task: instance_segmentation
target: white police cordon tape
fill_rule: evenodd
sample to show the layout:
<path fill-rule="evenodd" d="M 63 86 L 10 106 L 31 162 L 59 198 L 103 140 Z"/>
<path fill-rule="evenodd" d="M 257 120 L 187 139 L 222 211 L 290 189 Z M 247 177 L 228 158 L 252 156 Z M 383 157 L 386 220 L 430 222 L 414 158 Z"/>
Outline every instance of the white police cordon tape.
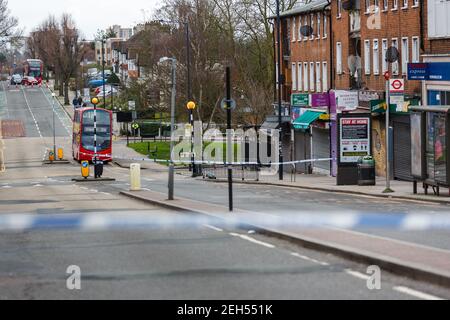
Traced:
<path fill-rule="evenodd" d="M 220 218 L 210 216 L 189 214 L 180 214 L 154 213 L 148 214 L 142 213 L 130 212 L 126 214 L 97 213 L 93 214 L 72 214 L 44 215 L 16 214 L 0 215 L 0 232 L 52 231 L 69 230 L 90 232 L 95 231 L 108 231 L 131 230 L 190 229 L 199 228 L 210 225 L 226 229 L 234 229 L 246 226 L 255 226 L 259 228 L 290 228 L 305 229 L 329 227 L 349 229 L 379 229 L 409 231 L 438 230 L 450 230 L 450 214 L 432 214 L 416 213 L 412 214 L 392 213 L 387 214 L 365 213 L 355 213 L 335 212 L 327 214 L 315 213 L 287 213 L 275 216 L 271 214 L 229 214 Z"/>
<path fill-rule="evenodd" d="M 291 165 L 309 163 L 330 161 L 335 160 L 332 158 L 320 158 L 316 159 L 312 159 L 283 162 L 282 163 L 278 162 L 265 163 L 259 162 L 236 162 L 214 161 L 194 161 L 194 164 L 211 165 L 231 165 L 235 166 L 248 165 L 275 166 L 284 165 Z M 164 163 L 170 163 L 170 160 L 156 159 L 143 158 L 120 156 L 114 156 L 111 154 L 99 154 L 99 158 L 109 158 L 115 160 L 123 160 L 135 162 L 141 162 Z M 181 161 L 175 160 L 172 162 L 175 164 L 192 164 L 192 161 L 188 160 Z M 92 156 L 91 154 L 80 152 L 80 154 Z"/>

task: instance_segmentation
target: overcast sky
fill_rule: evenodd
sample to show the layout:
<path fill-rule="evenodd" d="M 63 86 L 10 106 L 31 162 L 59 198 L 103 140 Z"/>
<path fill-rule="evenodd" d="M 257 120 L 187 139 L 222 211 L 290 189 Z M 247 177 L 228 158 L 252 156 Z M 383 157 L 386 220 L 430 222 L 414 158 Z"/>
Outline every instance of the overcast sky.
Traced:
<path fill-rule="evenodd" d="M 130 27 L 143 21 L 145 16 L 150 16 L 158 5 L 160 1 L 156 0 L 57 0 L 9 0 L 9 7 L 13 16 L 18 17 L 21 28 L 25 28 L 25 35 L 29 32 L 51 14 L 58 16 L 65 12 L 71 13 L 86 39 L 93 39 L 95 34 L 98 29 L 104 29 L 114 24 L 118 24 L 124 27 Z"/>

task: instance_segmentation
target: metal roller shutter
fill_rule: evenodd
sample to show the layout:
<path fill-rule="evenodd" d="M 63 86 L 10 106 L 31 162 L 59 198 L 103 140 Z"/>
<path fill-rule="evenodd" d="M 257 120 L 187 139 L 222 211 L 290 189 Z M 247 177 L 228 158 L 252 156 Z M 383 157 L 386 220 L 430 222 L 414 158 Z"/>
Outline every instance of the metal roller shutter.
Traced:
<path fill-rule="evenodd" d="M 411 145 L 410 124 L 405 122 L 401 122 L 393 121 L 394 141 L 394 153 L 393 157 L 394 161 L 393 168 L 394 166 L 394 179 L 405 180 L 410 181 L 414 180 L 411 174 Z"/>
<path fill-rule="evenodd" d="M 314 128 L 312 128 L 313 136 L 313 154 L 312 159 L 319 159 L 330 158 L 330 151 L 329 130 L 327 129 Z M 323 161 L 319 162 L 314 162 L 314 168 L 319 168 L 317 169 L 323 170 L 330 171 L 330 161 Z"/>

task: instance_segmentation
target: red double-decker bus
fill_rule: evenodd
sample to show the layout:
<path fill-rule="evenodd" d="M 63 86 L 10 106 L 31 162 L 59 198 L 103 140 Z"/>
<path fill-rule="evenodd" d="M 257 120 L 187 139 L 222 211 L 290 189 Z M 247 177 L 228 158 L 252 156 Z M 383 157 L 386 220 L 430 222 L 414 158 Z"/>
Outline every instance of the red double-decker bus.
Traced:
<path fill-rule="evenodd" d="M 39 84 L 41 84 L 43 79 L 43 70 L 44 66 L 42 61 L 38 59 L 27 59 L 23 64 L 24 76 L 29 76 L 33 77 L 37 80 Z"/>
<path fill-rule="evenodd" d="M 92 161 L 94 157 L 94 108 L 79 108 L 74 111 L 73 128 L 73 159 L 79 161 Z M 112 161 L 112 112 L 108 110 L 97 108 L 97 159 L 106 162 Z"/>

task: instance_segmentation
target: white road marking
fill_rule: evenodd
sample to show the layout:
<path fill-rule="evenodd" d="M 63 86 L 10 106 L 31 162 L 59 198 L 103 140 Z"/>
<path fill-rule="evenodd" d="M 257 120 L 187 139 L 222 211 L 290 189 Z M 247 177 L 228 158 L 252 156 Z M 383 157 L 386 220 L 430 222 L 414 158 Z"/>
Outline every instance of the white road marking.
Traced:
<path fill-rule="evenodd" d="M 346 273 L 349 275 L 350 275 L 359 279 L 365 280 L 366 281 L 370 279 L 370 276 L 367 275 L 356 271 L 354 271 L 350 269 L 346 269 L 345 272 Z"/>
<path fill-rule="evenodd" d="M 13 187 L 6 185 L 1 188 L 5 189 L 9 189 Z"/>
<path fill-rule="evenodd" d="M 276 248 L 274 245 L 264 242 L 257 240 L 248 236 L 238 234 L 234 233 L 230 233 L 230 235 L 234 237 L 238 237 L 244 240 L 260 245 L 271 249 Z"/>
<path fill-rule="evenodd" d="M 101 192 L 101 194 L 108 195 L 108 196 L 112 195 L 112 194 L 105 192 Z"/>
<path fill-rule="evenodd" d="M 31 114 L 36 127 L 39 134 L 40 138 L 44 138 L 43 137 L 40 130 L 38 123 L 30 106 L 24 90 L 22 87 L 22 92 L 25 99 L 26 104 L 30 113 Z"/>
<path fill-rule="evenodd" d="M 424 300 L 443 300 L 443 299 L 436 296 L 425 293 L 402 286 L 395 286 L 397 287 L 393 287 L 393 290 L 410 295 L 417 298 Z"/>
<path fill-rule="evenodd" d="M 40 184 L 37 184 L 33 185 L 33 187 L 42 187 L 44 186 Z"/>
<path fill-rule="evenodd" d="M 326 262 L 324 262 L 311 258 L 308 257 L 294 252 L 290 254 L 292 255 L 292 256 L 300 258 L 304 260 L 308 261 L 324 266 L 330 266 L 330 264 Z"/>
<path fill-rule="evenodd" d="M 218 232 L 222 232 L 225 231 L 221 229 L 210 225 L 205 225 L 205 227 L 213 230 Z"/>

